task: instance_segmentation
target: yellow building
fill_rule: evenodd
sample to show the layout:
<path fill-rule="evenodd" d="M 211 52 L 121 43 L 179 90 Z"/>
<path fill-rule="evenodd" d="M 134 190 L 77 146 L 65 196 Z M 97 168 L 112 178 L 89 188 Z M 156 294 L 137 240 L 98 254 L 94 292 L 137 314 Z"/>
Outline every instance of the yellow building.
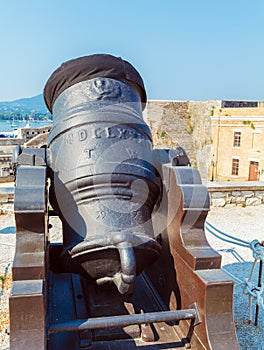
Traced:
<path fill-rule="evenodd" d="M 226 101 L 221 101 L 222 108 L 215 108 L 212 110 L 211 123 L 211 163 L 209 179 L 219 181 L 264 181 L 264 102 Z"/>

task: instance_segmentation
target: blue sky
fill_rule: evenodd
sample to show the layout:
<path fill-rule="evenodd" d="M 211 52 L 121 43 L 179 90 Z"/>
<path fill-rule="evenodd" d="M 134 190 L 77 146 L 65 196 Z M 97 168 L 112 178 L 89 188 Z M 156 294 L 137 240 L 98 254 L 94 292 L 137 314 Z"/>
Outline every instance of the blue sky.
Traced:
<path fill-rule="evenodd" d="M 119 56 L 129 61 L 136 67 L 143 77 L 149 99 L 194 100 L 217 99 L 231 99 L 264 100 L 264 0 L 258 0 L 103 0 L 0 0 L 0 101 L 14 100 L 23 97 L 30 97 L 41 93 L 50 74 L 63 62 L 76 57 L 96 53 L 108 53 Z"/>

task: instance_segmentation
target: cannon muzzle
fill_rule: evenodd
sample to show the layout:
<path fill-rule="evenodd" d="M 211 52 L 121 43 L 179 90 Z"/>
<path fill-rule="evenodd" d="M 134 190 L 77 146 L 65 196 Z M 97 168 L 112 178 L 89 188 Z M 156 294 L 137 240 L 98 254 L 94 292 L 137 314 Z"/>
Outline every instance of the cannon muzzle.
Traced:
<path fill-rule="evenodd" d="M 151 217 L 153 210 L 161 191 L 159 182 L 153 162 L 152 141 L 150 130 L 143 119 L 142 112 L 146 99 L 144 84 L 139 74 L 132 65 L 122 59 L 109 55 L 93 55 L 72 60 L 65 63 L 54 72 L 48 80 L 44 90 L 45 101 L 53 116 L 54 122 L 48 139 L 48 162 L 51 180 L 50 202 L 59 215 L 63 225 L 63 261 L 71 271 L 86 275 L 96 280 L 98 284 L 114 282 L 121 294 L 132 292 L 135 276 L 159 257 L 160 245 L 154 238 Z"/>

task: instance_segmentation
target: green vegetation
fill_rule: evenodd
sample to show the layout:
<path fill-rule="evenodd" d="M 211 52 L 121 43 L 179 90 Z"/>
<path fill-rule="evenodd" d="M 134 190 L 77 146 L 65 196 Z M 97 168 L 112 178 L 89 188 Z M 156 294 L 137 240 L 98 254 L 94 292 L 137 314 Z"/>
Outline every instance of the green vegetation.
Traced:
<path fill-rule="evenodd" d="M 213 116 L 214 116 L 214 114 L 215 106 L 212 106 L 211 109 L 210 115 Z"/>
<path fill-rule="evenodd" d="M 165 131 L 161 131 L 160 137 L 161 136 L 163 139 L 165 137 L 166 133 Z"/>
<path fill-rule="evenodd" d="M 188 133 L 191 134 L 193 133 L 194 129 L 194 125 L 190 123 L 189 126 Z"/>
<path fill-rule="evenodd" d="M 252 122 L 249 120 L 244 120 L 243 123 L 245 125 L 250 125 L 250 127 L 254 130 L 255 130 L 255 126 L 254 126 L 253 122 Z"/>
<path fill-rule="evenodd" d="M 0 276 L 1 289 L 3 290 L 6 278 L 6 276 Z"/>

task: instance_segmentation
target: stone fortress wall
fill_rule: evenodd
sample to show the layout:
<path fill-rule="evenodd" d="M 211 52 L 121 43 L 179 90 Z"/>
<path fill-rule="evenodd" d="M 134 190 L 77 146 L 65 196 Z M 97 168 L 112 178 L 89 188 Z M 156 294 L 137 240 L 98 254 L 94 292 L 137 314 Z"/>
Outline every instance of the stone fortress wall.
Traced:
<path fill-rule="evenodd" d="M 144 118 L 150 127 L 152 132 L 154 144 L 156 148 L 174 148 L 178 146 L 184 147 L 190 159 L 192 166 L 198 169 L 202 178 L 207 179 L 210 167 L 211 141 L 211 116 L 216 108 L 220 108 L 221 101 L 173 101 L 160 101 L 150 100 L 147 104 L 144 114 Z"/>

